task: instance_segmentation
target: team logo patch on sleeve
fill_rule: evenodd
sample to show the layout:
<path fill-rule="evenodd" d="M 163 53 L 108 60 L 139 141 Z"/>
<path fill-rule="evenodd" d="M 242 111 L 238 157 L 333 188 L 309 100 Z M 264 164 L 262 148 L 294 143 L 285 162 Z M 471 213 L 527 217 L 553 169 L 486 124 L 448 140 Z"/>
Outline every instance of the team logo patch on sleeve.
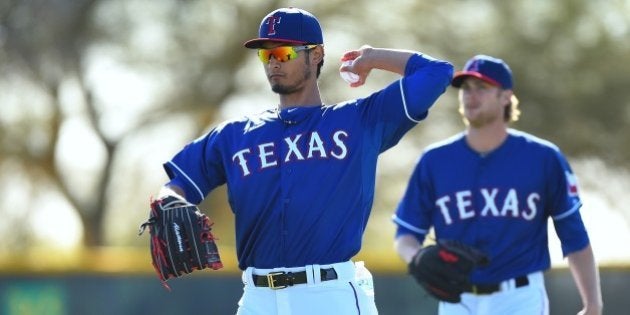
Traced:
<path fill-rule="evenodd" d="M 565 174 L 567 182 L 568 194 L 572 197 L 578 196 L 578 191 L 577 178 L 573 173 L 566 171 Z"/>

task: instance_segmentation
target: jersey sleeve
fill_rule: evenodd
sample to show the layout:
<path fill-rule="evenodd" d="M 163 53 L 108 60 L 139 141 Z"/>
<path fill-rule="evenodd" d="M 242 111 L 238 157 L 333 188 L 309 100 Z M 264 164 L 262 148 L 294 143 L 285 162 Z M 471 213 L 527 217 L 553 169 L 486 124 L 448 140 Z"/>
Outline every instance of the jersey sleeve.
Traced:
<path fill-rule="evenodd" d="M 580 210 L 582 203 L 579 196 L 577 178 L 571 169 L 567 161 L 560 151 L 556 149 L 550 164 L 550 180 L 548 184 L 548 190 L 547 194 L 550 199 L 550 207 L 548 210 L 553 221 L 555 230 L 561 243 L 562 251 L 564 256 L 584 248 L 589 244 L 589 238 L 580 214 Z"/>
<path fill-rule="evenodd" d="M 175 185 L 183 189 L 187 200 L 192 203 L 199 204 L 211 190 L 225 183 L 226 179 L 219 145 L 221 128 L 217 127 L 212 130 L 206 135 L 188 144 L 169 161 L 163 165 L 166 172 L 170 179 L 169 184 Z"/>
<path fill-rule="evenodd" d="M 431 226 L 432 218 L 432 206 L 430 197 L 433 192 L 428 176 L 428 171 L 424 155 L 417 164 L 407 186 L 406 190 L 392 218 L 397 227 L 396 232 L 396 237 L 403 235 L 410 234 L 416 237 L 420 243 L 422 243 Z"/>
<path fill-rule="evenodd" d="M 450 63 L 427 56 L 416 54 L 409 59 L 406 66 L 404 77 L 380 91 L 373 94 L 363 101 L 364 119 L 368 126 L 374 126 L 377 133 L 381 139 L 380 152 L 383 152 L 398 143 L 402 136 L 420 121 L 427 117 L 429 109 L 446 90 L 452 78 L 453 68 Z"/>
<path fill-rule="evenodd" d="M 405 75 L 401 81 L 401 87 L 403 98 L 405 113 L 408 118 L 417 122 L 425 118 L 429 109 L 441 95 L 445 92 L 451 81 L 453 76 L 453 65 L 445 61 L 436 59 L 427 55 L 414 55 L 410 59 L 406 66 Z"/>

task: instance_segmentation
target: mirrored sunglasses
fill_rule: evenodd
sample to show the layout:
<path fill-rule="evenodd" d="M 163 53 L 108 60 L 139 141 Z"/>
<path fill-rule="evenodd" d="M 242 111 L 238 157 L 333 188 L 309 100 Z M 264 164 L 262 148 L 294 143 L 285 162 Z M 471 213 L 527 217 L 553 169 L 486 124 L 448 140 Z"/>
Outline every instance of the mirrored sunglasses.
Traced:
<path fill-rule="evenodd" d="M 318 46 L 316 45 L 305 45 L 301 46 L 281 46 L 269 49 L 258 49 L 258 55 L 260 59 L 264 64 L 268 64 L 272 56 L 279 62 L 286 62 L 294 59 L 298 57 L 297 52 L 304 50 L 309 50 Z"/>

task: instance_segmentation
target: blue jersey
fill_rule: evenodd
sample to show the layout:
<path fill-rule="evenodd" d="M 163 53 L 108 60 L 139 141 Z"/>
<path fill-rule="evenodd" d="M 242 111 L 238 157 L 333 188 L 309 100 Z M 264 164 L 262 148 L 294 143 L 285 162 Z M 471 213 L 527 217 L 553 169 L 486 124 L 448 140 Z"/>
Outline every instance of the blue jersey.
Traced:
<path fill-rule="evenodd" d="M 393 219 L 398 226 L 397 235 L 413 234 L 422 242 L 432 226 L 437 239 L 456 239 L 480 249 L 490 255 L 490 266 L 478 269 L 471 277 L 474 284 L 494 283 L 550 268 L 547 228 L 548 217 L 552 218 L 564 255 L 585 248 L 590 242 L 579 212 L 581 202 L 578 195 L 576 179 L 566 159 L 555 145 L 526 133 L 509 129 L 507 138 L 501 146 L 486 155 L 482 155 L 469 148 L 463 133 L 427 148 L 420 159 L 412 175 L 406 192 L 398 207 Z"/>
<path fill-rule="evenodd" d="M 189 144 L 164 166 L 173 184 L 182 187 L 189 202 L 198 203 L 217 186 L 227 184 L 228 199 L 235 218 L 236 242 L 239 268 L 254 267 L 259 268 L 293 267 L 314 264 L 330 264 L 349 260 L 360 250 L 362 235 L 366 226 L 373 201 L 377 158 L 379 154 L 396 144 L 407 131 L 427 116 L 429 108 L 445 90 L 451 80 L 453 68 L 449 63 L 420 55 L 414 55 L 408 61 L 403 78 L 368 97 L 334 105 L 268 110 L 258 114 L 220 124 L 204 136 Z"/>

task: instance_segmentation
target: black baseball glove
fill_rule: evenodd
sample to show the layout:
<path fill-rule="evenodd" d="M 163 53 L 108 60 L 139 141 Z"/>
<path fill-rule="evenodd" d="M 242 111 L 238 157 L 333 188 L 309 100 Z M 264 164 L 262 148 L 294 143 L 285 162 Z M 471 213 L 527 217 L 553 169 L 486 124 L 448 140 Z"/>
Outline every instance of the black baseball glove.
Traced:
<path fill-rule="evenodd" d="M 179 277 L 197 270 L 208 268 L 216 270 L 223 267 L 215 241 L 214 237 L 211 232 L 212 223 L 206 215 L 201 213 L 197 207 L 184 200 L 172 196 L 168 196 L 151 202 L 150 218 L 140 226 L 139 235 L 143 233 L 148 225 L 151 237 L 150 244 L 152 263 L 163 285 L 168 289 L 167 280 L 174 277 Z"/>
<path fill-rule="evenodd" d="M 436 245 L 429 245 L 421 248 L 408 265 L 409 272 L 426 291 L 438 300 L 453 303 L 459 303 L 461 300 L 461 295 L 465 289 L 471 286 L 470 275 L 475 267 L 484 266 L 489 263 L 488 257 L 480 251 L 468 245 L 452 240 L 439 240 Z"/>

